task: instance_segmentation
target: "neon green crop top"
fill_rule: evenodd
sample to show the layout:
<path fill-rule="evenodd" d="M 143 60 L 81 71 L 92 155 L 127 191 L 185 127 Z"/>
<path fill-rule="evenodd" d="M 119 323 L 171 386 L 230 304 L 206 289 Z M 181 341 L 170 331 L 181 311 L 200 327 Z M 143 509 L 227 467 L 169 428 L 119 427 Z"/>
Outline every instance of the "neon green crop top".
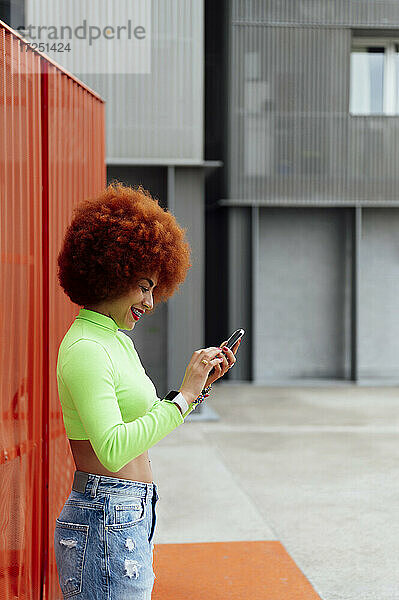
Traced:
<path fill-rule="evenodd" d="M 57 362 L 57 384 L 67 438 L 75 440 L 89 439 L 100 462 L 111 472 L 117 472 L 130 461 L 154 445 L 183 422 L 185 417 L 195 408 L 192 403 L 183 415 L 174 403 L 157 397 L 155 386 L 144 370 L 131 338 L 120 330 L 112 318 L 82 307 L 60 344 Z"/>

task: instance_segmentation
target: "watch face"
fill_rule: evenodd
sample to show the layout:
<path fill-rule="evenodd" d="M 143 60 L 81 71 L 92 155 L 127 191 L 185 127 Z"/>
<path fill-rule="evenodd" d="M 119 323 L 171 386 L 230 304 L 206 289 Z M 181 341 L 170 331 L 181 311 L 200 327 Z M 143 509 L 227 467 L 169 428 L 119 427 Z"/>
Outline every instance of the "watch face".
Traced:
<path fill-rule="evenodd" d="M 174 391 L 170 391 L 165 397 L 165 399 L 169 400 L 173 400 L 180 392 L 176 391 L 172 390 Z"/>

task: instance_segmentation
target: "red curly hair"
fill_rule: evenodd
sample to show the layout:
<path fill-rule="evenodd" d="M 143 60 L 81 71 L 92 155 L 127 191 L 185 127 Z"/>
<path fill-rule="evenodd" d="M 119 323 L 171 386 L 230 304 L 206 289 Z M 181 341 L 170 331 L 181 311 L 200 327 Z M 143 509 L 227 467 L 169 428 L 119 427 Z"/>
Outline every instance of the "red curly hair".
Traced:
<path fill-rule="evenodd" d="M 118 182 L 112 182 L 97 197 L 81 201 L 74 210 L 72 220 L 66 231 L 62 246 L 57 259 L 59 284 L 72 302 L 81 306 L 95 304 L 105 300 L 117 299 L 129 292 L 138 279 L 156 273 L 158 280 L 153 292 L 154 307 L 159 303 L 170 298 L 185 279 L 190 266 L 190 246 L 185 237 L 185 229 L 179 226 L 174 216 L 160 205 L 142 186 L 130 187 Z"/>

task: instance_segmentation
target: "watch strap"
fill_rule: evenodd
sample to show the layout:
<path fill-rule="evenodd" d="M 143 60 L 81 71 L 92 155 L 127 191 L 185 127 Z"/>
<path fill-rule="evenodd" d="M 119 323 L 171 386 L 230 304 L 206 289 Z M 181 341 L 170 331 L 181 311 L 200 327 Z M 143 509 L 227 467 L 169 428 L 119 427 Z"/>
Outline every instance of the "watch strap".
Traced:
<path fill-rule="evenodd" d="M 164 397 L 164 400 L 167 401 L 171 402 L 177 405 L 182 415 L 188 410 L 189 406 L 187 402 L 182 393 L 178 391 L 172 390 Z"/>

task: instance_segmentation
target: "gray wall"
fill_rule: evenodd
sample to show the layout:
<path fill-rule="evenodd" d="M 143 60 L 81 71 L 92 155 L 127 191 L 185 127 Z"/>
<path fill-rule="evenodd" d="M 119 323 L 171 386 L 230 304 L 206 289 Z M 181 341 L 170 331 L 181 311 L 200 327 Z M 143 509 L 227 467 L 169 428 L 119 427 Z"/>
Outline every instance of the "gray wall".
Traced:
<path fill-rule="evenodd" d="M 254 329 L 255 349 L 255 368 L 254 379 L 259 382 L 272 379 L 305 378 L 344 378 L 349 376 L 350 366 L 350 275 L 347 265 L 350 261 L 351 240 L 348 236 L 345 212 L 338 209 L 290 209 L 268 208 L 260 211 L 260 268 L 256 278 L 255 303 L 256 325 Z"/>
<path fill-rule="evenodd" d="M 191 258 L 192 266 L 189 270 L 185 281 L 178 292 L 168 300 L 168 349 L 167 353 L 168 375 L 168 389 L 178 389 L 182 382 L 186 367 L 194 351 L 204 347 L 204 266 L 205 242 L 204 225 L 205 219 L 203 190 L 204 184 L 203 180 L 204 176 L 203 170 L 199 168 L 179 168 L 169 167 L 169 200 L 168 207 L 173 213 L 181 226 L 186 228 L 186 236 L 192 249 Z"/>
<path fill-rule="evenodd" d="M 253 286 L 253 265 L 251 247 L 252 226 L 251 221 L 251 210 L 245 207 L 231 207 L 228 213 L 228 252 L 224 255 L 230 259 L 225 263 L 228 270 L 228 293 L 225 299 L 229 306 L 228 317 L 228 331 L 226 331 L 225 338 L 229 337 L 236 329 L 243 328 L 245 332 L 239 351 L 239 359 L 229 374 L 229 380 L 244 380 L 251 379 L 253 374 L 252 354 L 253 340 L 252 324 Z"/>
<path fill-rule="evenodd" d="M 82 74 L 82 78 L 106 99 L 107 141 L 107 161 L 119 162 L 123 159 L 149 160 L 182 159 L 201 160 L 203 156 L 203 0 L 185 0 L 183 10 L 181 0 L 151 0 L 152 29 L 151 34 L 151 74 L 99 75 Z"/>
<path fill-rule="evenodd" d="M 363 209 L 360 281 L 361 302 L 360 303 L 359 370 L 361 378 L 399 378 L 399 216 L 399 212 L 393 209 Z"/>
<path fill-rule="evenodd" d="M 122 164 L 122 159 L 151 160 L 182 159 L 199 160 L 203 158 L 203 10 L 203 0 L 147 0 L 151 5 L 151 73 L 89 74 L 84 51 L 80 54 L 77 64 L 70 65 L 68 53 L 57 52 L 55 59 L 101 95 L 106 101 L 106 161 L 113 159 L 114 164 Z M 49 23 L 70 23 L 69 16 L 75 5 L 61 0 L 30 0 L 26 5 L 26 23 L 42 23 L 41 15 L 46 14 Z M 116 23 L 126 23 L 125 2 L 110 2 L 104 13 L 92 15 L 90 9 L 84 14 L 88 22 L 109 24 L 107 10 L 112 11 Z M 96 43 L 98 63 L 106 65 L 112 58 L 111 40 Z M 98 11 L 98 3 L 93 3 L 92 10 Z"/>

